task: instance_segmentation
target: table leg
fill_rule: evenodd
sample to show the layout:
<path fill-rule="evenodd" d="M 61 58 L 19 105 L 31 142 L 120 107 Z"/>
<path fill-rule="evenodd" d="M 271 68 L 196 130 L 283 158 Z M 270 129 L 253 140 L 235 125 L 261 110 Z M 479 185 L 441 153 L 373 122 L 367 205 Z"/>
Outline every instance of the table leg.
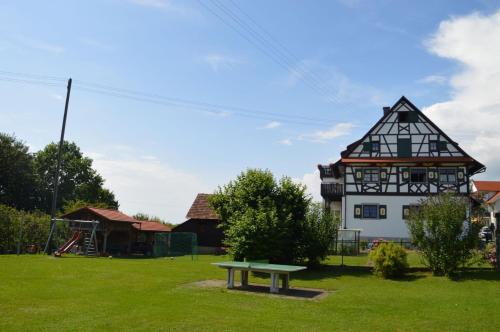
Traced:
<path fill-rule="evenodd" d="M 241 286 L 243 287 L 247 287 L 248 285 L 248 271 L 244 270 L 242 270 L 241 273 Z"/>
<path fill-rule="evenodd" d="M 271 273 L 271 285 L 270 292 L 273 293 L 279 293 L 279 274 L 275 273 Z"/>
<path fill-rule="evenodd" d="M 231 268 L 228 269 L 227 287 L 229 289 L 235 288 L 234 287 L 234 270 Z"/>
<path fill-rule="evenodd" d="M 288 290 L 289 288 L 289 274 L 285 274 L 283 275 L 282 276 L 282 287 L 284 290 Z"/>

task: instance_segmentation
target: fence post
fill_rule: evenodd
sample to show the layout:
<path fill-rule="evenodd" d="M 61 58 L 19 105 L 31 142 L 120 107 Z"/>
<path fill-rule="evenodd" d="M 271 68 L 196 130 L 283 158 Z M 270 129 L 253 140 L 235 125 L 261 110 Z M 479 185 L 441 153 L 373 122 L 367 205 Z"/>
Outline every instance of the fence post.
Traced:
<path fill-rule="evenodd" d="M 500 272 L 500 231 L 498 228 L 495 233 L 496 237 L 496 270 Z"/>
<path fill-rule="evenodd" d="M 344 264 L 344 240 L 342 237 L 341 242 L 341 265 L 343 268 Z"/>
<path fill-rule="evenodd" d="M 17 247 L 17 255 L 20 255 L 21 251 L 21 245 L 23 234 L 23 218 L 19 219 L 19 237 Z"/>

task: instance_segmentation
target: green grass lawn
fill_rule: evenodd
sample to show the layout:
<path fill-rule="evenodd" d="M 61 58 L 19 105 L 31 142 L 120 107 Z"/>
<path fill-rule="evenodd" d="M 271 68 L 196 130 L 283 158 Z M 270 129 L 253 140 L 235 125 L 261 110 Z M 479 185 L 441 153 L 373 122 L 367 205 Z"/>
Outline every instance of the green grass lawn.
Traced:
<path fill-rule="evenodd" d="M 454 331 L 458 330 L 477 331 L 500 330 L 500 274 L 488 269 L 478 269 L 464 272 L 458 280 L 432 276 L 416 269 L 402 281 L 384 280 L 372 276 L 366 266 L 366 256 L 345 258 L 344 263 L 351 266 L 339 268 L 340 257 L 330 257 L 322 270 L 301 272 L 292 276 L 291 287 L 324 288 L 333 292 L 321 300 L 300 300 L 239 292 L 216 288 L 199 288 L 192 286 L 192 282 L 213 279 L 226 279 L 225 271 L 209 264 L 227 258 L 212 256 L 199 256 L 195 262 L 188 257 L 169 259 L 119 259 L 68 257 L 59 259 L 40 255 L 25 256 L 0 256 L 0 331 L 27 331 L 50 330 L 55 331 L 132 330 L 155 331 L 161 330 L 206 331 L 240 330 L 337 331 L 355 330 L 360 331 L 425 330 Z M 250 282 L 267 284 L 268 280 L 250 276 Z M 410 258 L 413 267 L 419 263 L 413 254 Z"/>

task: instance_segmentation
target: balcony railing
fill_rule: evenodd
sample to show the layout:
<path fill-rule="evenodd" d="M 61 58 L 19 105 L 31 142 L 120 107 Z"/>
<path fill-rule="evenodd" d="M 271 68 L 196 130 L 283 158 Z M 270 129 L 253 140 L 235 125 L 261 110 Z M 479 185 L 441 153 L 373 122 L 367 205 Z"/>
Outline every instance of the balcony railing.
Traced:
<path fill-rule="evenodd" d="M 343 184 L 337 183 L 322 183 L 321 186 L 321 194 L 323 198 L 327 199 L 336 200 L 340 200 L 344 193 L 343 192 Z"/>

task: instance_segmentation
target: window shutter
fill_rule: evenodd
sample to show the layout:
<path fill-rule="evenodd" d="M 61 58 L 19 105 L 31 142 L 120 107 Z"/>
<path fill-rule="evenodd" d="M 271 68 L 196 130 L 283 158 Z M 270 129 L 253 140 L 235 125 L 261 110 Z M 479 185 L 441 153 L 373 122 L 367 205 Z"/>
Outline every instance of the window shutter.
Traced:
<path fill-rule="evenodd" d="M 402 175 L 402 177 L 404 181 L 408 181 L 410 176 L 410 172 L 409 168 L 403 168 L 401 169 Z"/>
<path fill-rule="evenodd" d="M 446 151 L 448 150 L 447 143 L 446 141 L 439 141 L 438 144 L 439 151 Z"/>
<path fill-rule="evenodd" d="M 408 122 L 410 122 L 414 123 L 418 121 L 418 116 L 417 112 L 413 111 L 410 111 L 409 113 Z"/>
<path fill-rule="evenodd" d="M 435 168 L 429 168 L 428 171 L 428 178 L 430 183 L 434 183 L 437 182 L 438 178 L 438 176 L 437 172 Z"/>
<path fill-rule="evenodd" d="M 387 181 L 387 170 L 382 168 L 380 171 L 380 178 L 381 182 L 383 182 Z"/>
<path fill-rule="evenodd" d="M 362 216 L 362 205 L 354 205 L 354 218 L 361 218 Z"/>
<path fill-rule="evenodd" d="M 402 210 L 402 218 L 404 219 L 408 219 L 410 214 L 410 206 L 408 205 L 403 205 Z"/>
<path fill-rule="evenodd" d="M 371 144 L 372 146 L 371 142 L 364 142 L 363 145 L 363 151 L 366 152 L 370 152 L 371 150 Z"/>
<path fill-rule="evenodd" d="M 379 219 L 386 219 L 387 217 L 387 206 L 385 205 L 379 205 Z"/>
<path fill-rule="evenodd" d="M 361 181 L 363 177 L 363 173 L 361 169 L 356 169 L 355 172 L 355 179 L 359 181 Z"/>

